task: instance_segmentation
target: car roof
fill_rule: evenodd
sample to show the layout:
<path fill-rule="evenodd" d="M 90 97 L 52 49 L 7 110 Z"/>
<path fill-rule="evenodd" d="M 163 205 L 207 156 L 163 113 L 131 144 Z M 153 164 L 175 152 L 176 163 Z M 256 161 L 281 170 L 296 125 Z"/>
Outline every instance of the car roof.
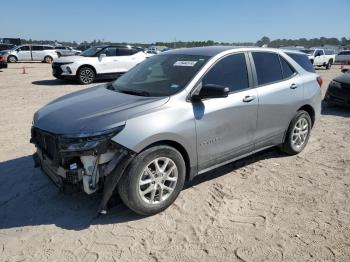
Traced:
<path fill-rule="evenodd" d="M 255 51 L 272 52 L 276 52 L 278 53 L 282 51 L 283 52 L 295 53 L 300 54 L 305 54 L 303 53 L 298 51 L 292 50 L 285 50 L 273 48 L 258 47 L 252 46 L 209 46 L 207 47 L 199 47 L 187 48 L 173 49 L 162 53 L 159 55 L 166 54 L 174 54 L 195 55 L 200 55 L 213 57 L 223 52 L 231 50 L 233 51 L 234 50 L 242 52 L 247 51 Z"/>

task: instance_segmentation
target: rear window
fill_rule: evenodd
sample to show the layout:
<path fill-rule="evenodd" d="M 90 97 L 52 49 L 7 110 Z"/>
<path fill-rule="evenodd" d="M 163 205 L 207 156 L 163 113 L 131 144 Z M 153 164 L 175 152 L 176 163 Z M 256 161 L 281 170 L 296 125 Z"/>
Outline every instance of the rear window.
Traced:
<path fill-rule="evenodd" d="M 313 66 L 307 56 L 303 54 L 292 53 L 288 53 L 287 51 L 286 55 L 287 54 L 296 62 L 305 70 L 312 73 L 315 73 L 315 70 Z"/>

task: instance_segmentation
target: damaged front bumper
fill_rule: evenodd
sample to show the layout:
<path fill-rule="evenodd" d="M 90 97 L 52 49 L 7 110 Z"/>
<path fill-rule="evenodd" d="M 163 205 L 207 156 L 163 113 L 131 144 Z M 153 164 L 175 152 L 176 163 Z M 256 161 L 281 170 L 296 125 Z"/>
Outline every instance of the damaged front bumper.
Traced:
<path fill-rule="evenodd" d="M 134 152 L 115 143 L 111 139 L 115 134 L 121 130 L 120 128 L 97 134 L 90 136 L 67 136 L 57 135 L 32 127 L 32 134 L 31 143 L 35 144 L 37 151 L 33 156 L 36 167 L 40 167 L 43 172 L 53 181 L 55 185 L 62 189 L 69 187 L 74 187 L 78 189 L 82 189 L 86 194 L 91 194 L 103 188 L 103 197 L 99 209 L 99 213 L 105 213 L 107 208 L 107 204 L 114 191 L 119 180 L 128 165 L 135 156 Z"/>

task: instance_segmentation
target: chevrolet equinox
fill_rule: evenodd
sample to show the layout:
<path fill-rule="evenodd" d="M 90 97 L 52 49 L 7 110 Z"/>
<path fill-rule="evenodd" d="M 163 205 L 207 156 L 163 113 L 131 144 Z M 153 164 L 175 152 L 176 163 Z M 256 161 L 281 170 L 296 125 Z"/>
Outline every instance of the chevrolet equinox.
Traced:
<path fill-rule="evenodd" d="M 152 57 L 139 64 L 115 81 L 66 95 L 51 102 L 35 113 L 32 128 L 31 141 L 37 147 L 33 162 L 60 188 L 81 188 L 88 195 L 100 190 L 102 194 L 99 213 L 106 213 L 107 204 L 114 191 L 118 192 L 123 202 L 134 211 L 143 215 L 150 215 L 163 211 L 175 201 L 185 182 L 200 174 L 270 147 L 278 146 L 287 154 L 297 154 L 305 148 L 313 125 L 320 116 L 322 79 L 316 74 L 306 55 L 298 52 L 264 48 L 238 48 L 223 46 L 171 50 Z"/>

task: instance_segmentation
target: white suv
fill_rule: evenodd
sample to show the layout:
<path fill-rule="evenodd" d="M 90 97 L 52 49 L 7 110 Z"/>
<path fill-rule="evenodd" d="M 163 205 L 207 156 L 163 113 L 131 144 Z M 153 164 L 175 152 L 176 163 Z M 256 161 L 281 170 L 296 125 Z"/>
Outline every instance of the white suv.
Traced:
<path fill-rule="evenodd" d="M 52 63 L 53 59 L 59 58 L 53 46 L 47 45 L 20 45 L 22 46 L 17 46 L 9 50 L 5 53 L 6 58 L 9 63 L 13 63 L 19 61 L 40 61 L 48 63 Z"/>
<path fill-rule="evenodd" d="M 87 49 L 78 56 L 63 57 L 58 59 L 52 64 L 53 72 L 53 76 L 59 79 L 77 80 L 80 84 L 87 84 L 91 83 L 96 79 L 115 79 L 130 69 L 137 64 L 145 60 L 147 57 L 146 53 L 141 49 L 129 46 L 113 45 L 108 45 L 104 46 L 98 46 Z"/>
<path fill-rule="evenodd" d="M 332 65 L 335 61 L 335 51 L 331 49 L 311 49 L 307 50 L 300 50 L 303 52 L 307 54 L 311 62 L 314 66 L 323 66 L 327 68 L 325 69 L 330 69 Z"/>

